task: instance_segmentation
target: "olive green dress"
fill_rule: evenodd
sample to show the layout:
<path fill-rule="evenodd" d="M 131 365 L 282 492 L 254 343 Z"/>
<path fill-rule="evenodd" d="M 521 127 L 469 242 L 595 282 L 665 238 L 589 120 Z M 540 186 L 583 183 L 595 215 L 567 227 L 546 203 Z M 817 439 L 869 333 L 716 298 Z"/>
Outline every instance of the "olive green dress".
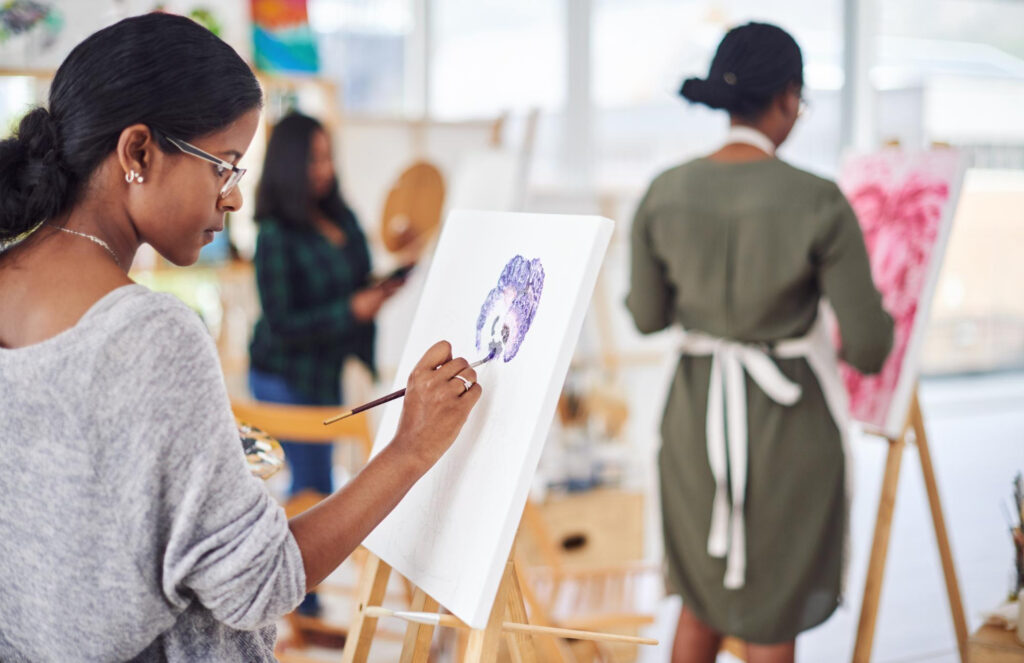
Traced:
<path fill-rule="evenodd" d="M 631 289 L 626 302 L 640 331 L 649 334 L 679 322 L 683 328 L 737 341 L 769 343 L 805 335 L 816 320 L 820 298 L 827 297 L 836 313 L 843 341 L 842 358 L 861 371 L 879 371 L 892 343 L 892 323 L 873 284 L 863 238 L 853 211 L 836 185 L 775 159 L 744 163 L 724 163 L 700 158 L 667 171 L 654 180 L 639 207 L 632 226 Z M 724 588 L 725 560 L 709 556 L 707 546 L 715 487 L 707 456 L 705 430 L 711 357 L 681 355 L 665 408 L 659 460 L 664 533 L 669 587 L 701 621 L 720 632 L 756 643 L 784 642 L 827 619 L 839 602 L 846 513 L 842 442 L 816 378 L 805 359 L 773 359 L 783 373 L 803 388 L 801 399 L 788 408 L 773 401 L 747 376 L 748 465 L 745 507 L 747 567 L 744 585 L 737 589 Z"/>

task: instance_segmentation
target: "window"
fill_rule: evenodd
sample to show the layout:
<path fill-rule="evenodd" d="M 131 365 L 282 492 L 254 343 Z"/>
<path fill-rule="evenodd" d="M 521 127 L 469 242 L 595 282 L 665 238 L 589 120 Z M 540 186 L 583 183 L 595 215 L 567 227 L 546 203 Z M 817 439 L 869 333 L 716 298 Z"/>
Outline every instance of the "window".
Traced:
<path fill-rule="evenodd" d="M 934 141 L 949 143 L 967 153 L 972 169 L 967 173 L 938 284 L 922 361 L 923 370 L 934 373 L 1003 369 L 1024 367 L 1024 309 L 1015 285 L 1020 279 L 1018 248 L 1024 233 L 1019 210 L 1024 202 L 1024 127 L 1020 121 L 1024 95 L 1024 4 L 991 0 L 908 0 L 879 4 L 879 56 L 871 79 L 878 92 L 877 120 L 880 139 L 897 138 L 904 144 L 926 145 Z"/>
<path fill-rule="evenodd" d="M 432 4 L 432 55 L 430 77 L 430 107 L 433 115 L 446 119 L 454 119 L 497 115 L 505 111 L 524 111 L 536 106 L 547 111 L 562 107 L 566 87 L 564 2 L 552 0 L 438 0 Z"/>
<path fill-rule="evenodd" d="M 828 175 L 835 173 L 840 153 L 840 99 L 842 84 L 842 1 L 780 0 L 769 5 L 755 0 L 714 1 L 710 0 L 594 0 L 592 55 L 592 70 L 595 110 L 595 139 L 603 172 L 598 179 L 614 179 L 619 186 L 641 187 L 659 169 L 714 149 L 724 135 L 726 123 L 724 114 L 689 104 L 677 94 L 685 77 L 706 75 L 716 47 L 728 29 L 753 20 L 774 23 L 792 33 L 804 52 L 806 91 L 813 112 L 801 119 L 781 155 L 800 166 Z"/>
<path fill-rule="evenodd" d="M 369 113 L 400 113 L 408 108 L 407 94 L 408 82 L 407 60 L 410 54 L 410 38 L 414 30 L 413 0 L 309 0 L 308 9 L 310 26 L 316 33 L 322 76 L 341 82 L 341 103 L 346 110 Z"/>

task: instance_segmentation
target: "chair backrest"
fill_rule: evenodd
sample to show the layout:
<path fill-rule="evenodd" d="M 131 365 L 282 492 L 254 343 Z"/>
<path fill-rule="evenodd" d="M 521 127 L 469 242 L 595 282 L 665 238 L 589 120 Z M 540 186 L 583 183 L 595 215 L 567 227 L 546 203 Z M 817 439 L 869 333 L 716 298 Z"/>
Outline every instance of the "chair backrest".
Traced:
<path fill-rule="evenodd" d="M 306 406 L 289 405 L 231 398 L 231 405 L 236 419 L 261 429 L 275 438 L 322 444 L 348 438 L 357 440 L 364 454 L 364 458 L 368 458 L 373 444 L 373 436 L 366 413 L 358 414 L 327 426 L 323 425 L 323 421 L 339 413 L 344 407 Z"/>

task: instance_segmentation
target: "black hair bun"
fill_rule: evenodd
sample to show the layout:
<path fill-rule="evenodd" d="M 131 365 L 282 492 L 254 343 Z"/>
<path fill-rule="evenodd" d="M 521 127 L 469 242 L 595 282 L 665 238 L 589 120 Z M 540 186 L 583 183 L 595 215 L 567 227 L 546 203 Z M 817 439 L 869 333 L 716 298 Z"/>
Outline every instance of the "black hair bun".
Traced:
<path fill-rule="evenodd" d="M 712 108 L 725 110 L 744 119 L 753 120 L 767 107 L 773 97 L 792 85 L 803 86 L 803 67 L 800 49 L 793 37 L 777 26 L 761 23 L 749 23 L 729 30 L 722 39 L 712 60 L 706 79 L 692 78 L 685 81 L 680 91 L 681 95 L 692 102 L 704 104 Z"/>
<path fill-rule="evenodd" d="M 60 156 L 60 138 L 57 123 L 46 108 L 34 108 L 22 118 L 14 137 L 0 142 L 0 239 L 9 239 L 17 236 L 44 220 L 57 215 L 66 205 L 72 185 L 72 177 Z"/>
<path fill-rule="evenodd" d="M 701 78 L 690 78 L 685 80 L 680 90 L 680 95 L 691 102 L 703 104 L 714 109 L 731 109 L 736 101 L 736 90 L 734 86 L 730 86 L 723 82 L 719 83 Z"/>

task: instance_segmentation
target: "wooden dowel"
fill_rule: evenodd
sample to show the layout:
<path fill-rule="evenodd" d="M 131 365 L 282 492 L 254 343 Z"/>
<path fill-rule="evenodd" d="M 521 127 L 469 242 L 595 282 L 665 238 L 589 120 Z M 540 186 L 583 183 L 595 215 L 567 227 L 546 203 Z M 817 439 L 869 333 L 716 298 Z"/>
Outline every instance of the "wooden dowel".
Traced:
<path fill-rule="evenodd" d="M 509 622 L 503 622 L 502 627 L 504 631 L 547 635 L 571 639 L 654 645 L 659 643 L 655 639 L 615 634 L 598 633 L 587 631 Z M 414 622 L 450 628 L 471 629 L 468 625 L 453 615 L 399 611 L 393 610 L 379 606 L 368 606 L 364 608 L 364 615 L 373 618 L 392 617 Z"/>

